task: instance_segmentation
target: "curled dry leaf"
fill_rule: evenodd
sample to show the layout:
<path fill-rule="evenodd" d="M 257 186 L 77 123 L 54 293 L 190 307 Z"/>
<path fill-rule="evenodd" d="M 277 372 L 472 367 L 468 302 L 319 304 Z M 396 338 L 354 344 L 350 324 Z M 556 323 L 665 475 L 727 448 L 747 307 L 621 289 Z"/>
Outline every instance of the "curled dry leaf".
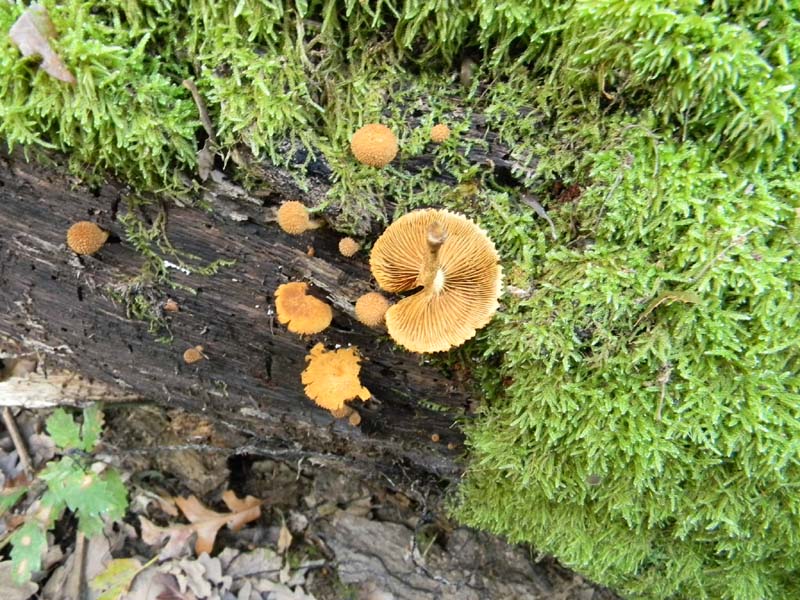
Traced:
<path fill-rule="evenodd" d="M 41 56 L 40 68 L 53 77 L 68 83 L 75 84 L 76 80 L 61 58 L 52 48 L 49 40 L 56 37 L 55 28 L 46 9 L 35 2 L 26 10 L 12 26 L 9 32 L 10 39 L 17 47 L 24 57 L 35 56 Z"/>
<path fill-rule="evenodd" d="M 279 554 L 284 554 L 288 550 L 292 543 L 293 537 L 290 531 L 285 522 L 281 526 L 278 539 L 277 546 L 277 550 Z"/>
<path fill-rule="evenodd" d="M 157 545 L 168 539 L 168 543 L 162 551 L 162 557 L 168 550 L 172 557 L 193 533 L 197 534 L 195 545 L 196 554 L 211 553 L 217 533 L 222 526 L 227 526 L 234 531 L 238 531 L 248 523 L 259 518 L 261 501 L 249 495 L 242 499 L 237 498 L 234 492 L 228 490 L 223 495 L 223 500 L 231 513 L 221 513 L 208 509 L 193 495 L 187 498 L 175 497 L 175 503 L 190 523 L 189 525 L 172 525 L 164 528 L 156 526 L 145 518 L 140 516 L 142 528 L 142 538 L 148 545 Z"/>

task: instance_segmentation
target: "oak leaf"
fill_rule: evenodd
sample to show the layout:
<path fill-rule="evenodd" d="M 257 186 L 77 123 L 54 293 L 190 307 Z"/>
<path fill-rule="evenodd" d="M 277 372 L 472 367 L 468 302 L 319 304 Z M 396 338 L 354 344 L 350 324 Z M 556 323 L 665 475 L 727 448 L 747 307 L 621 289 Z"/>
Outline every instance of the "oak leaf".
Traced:
<path fill-rule="evenodd" d="M 175 503 L 190 523 L 186 525 L 174 525 L 163 528 L 155 526 L 144 518 L 140 517 L 142 525 L 142 540 L 149 544 L 156 545 L 169 537 L 167 547 L 174 549 L 186 541 L 191 534 L 196 533 L 195 551 L 198 556 L 204 552 L 210 554 L 218 531 L 225 525 L 235 532 L 260 517 L 260 508 L 262 501 L 249 495 L 240 500 L 233 491 L 229 490 L 223 493 L 223 501 L 231 512 L 227 513 L 220 513 L 207 508 L 193 495 L 187 498 L 175 497 Z"/>

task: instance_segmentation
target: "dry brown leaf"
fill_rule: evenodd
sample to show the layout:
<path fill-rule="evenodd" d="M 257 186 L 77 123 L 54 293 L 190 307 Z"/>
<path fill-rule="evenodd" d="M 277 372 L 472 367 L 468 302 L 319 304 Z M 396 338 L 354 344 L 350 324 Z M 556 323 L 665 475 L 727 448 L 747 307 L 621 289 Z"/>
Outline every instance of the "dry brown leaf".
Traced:
<path fill-rule="evenodd" d="M 149 545 L 155 546 L 169 540 L 159 554 L 164 558 L 177 556 L 192 535 L 196 533 L 195 551 L 198 556 L 204 552 L 211 554 L 216 536 L 220 528 L 226 526 L 236 532 L 246 524 L 259 518 L 261 501 L 251 496 L 240 499 L 229 489 L 223 495 L 223 500 L 231 513 L 221 513 L 208 509 L 194 496 L 173 498 L 175 503 L 190 523 L 185 525 L 175 524 L 165 527 L 157 526 L 144 517 L 140 516 L 142 540 Z"/>
<path fill-rule="evenodd" d="M 165 540 L 169 541 L 162 547 L 159 553 L 160 558 L 165 559 L 169 559 L 174 558 L 180 555 L 195 532 L 194 528 L 190 525 L 174 525 L 162 528 L 154 524 L 144 517 L 139 515 L 141 530 L 141 538 L 143 542 L 151 546 L 160 546 Z"/>
<path fill-rule="evenodd" d="M 237 498 L 234 492 L 228 490 L 223 495 L 223 500 L 232 513 L 218 513 L 203 506 L 194 495 L 187 498 L 175 497 L 175 502 L 184 515 L 190 522 L 192 527 L 197 533 L 197 539 L 195 545 L 196 554 L 199 555 L 203 552 L 211 553 L 216 535 L 220 528 L 226 525 L 234 531 L 238 531 L 246 524 L 259 518 L 261 501 L 251 496 L 241 499 Z"/>
<path fill-rule="evenodd" d="M 237 531 L 242 528 L 245 524 L 259 518 L 260 514 L 260 506 L 263 502 L 252 496 L 248 496 L 240 500 L 233 491 L 229 490 L 222 494 L 223 501 L 231 511 L 242 515 L 241 519 L 246 519 L 237 524 L 229 526 L 233 531 Z"/>
<path fill-rule="evenodd" d="M 280 554 L 284 554 L 289 548 L 292 542 L 293 537 L 284 521 L 281 526 L 277 543 L 277 552 Z"/>
<path fill-rule="evenodd" d="M 33 3 L 16 21 L 9 31 L 9 37 L 21 52 L 23 57 L 40 56 L 42 60 L 39 67 L 53 77 L 62 81 L 73 84 L 77 82 L 60 57 L 51 46 L 49 40 L 56 37 L 55 28 L 46 9 L 39 4 Z"/>

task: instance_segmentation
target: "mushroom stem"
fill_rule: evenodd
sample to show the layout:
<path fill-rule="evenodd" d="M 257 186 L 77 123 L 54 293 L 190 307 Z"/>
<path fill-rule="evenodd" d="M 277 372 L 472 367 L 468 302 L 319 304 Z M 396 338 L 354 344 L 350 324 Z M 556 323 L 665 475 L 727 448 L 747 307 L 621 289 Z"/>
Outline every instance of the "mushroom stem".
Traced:
<path fill-rule="evenodd" d="M 321 219 L 309 219 L 308 228 L 308 230 L 315 229 L 322 227 L 325 223 L 325 221 Z"/>
<path fill-rule="evenodd" d="M 439 251 L 441 247 L 447 239 L 447 233 L 443 226 L 439 221 L 435 221 L 428 226 L 427 235 L 428 253 L 425 258 L 425 262 L 416 281 L 416 285 L 437 291 L 433 285 L 435 279 L 439 270 Z"/>

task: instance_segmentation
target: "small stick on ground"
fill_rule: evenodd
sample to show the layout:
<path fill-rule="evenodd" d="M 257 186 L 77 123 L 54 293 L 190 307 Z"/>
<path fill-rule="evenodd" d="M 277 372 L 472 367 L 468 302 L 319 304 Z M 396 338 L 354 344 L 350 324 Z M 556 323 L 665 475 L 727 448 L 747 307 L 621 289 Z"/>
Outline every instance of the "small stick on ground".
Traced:
<path fill-rule="evenodd" d="M 74 554 L 75 557 L 73 569 L 69 575 L 64 587 L 64 593 L 62 598 L 76 599 L 82 599 L 84 596 L 84 580 L 86 540 L 84 533 L 77 532 L 76 543 Z"/>
<path fill-rule="evenodd" d="M 10 407 L 4 407 L 2 411 L 2 418 L 5 426 L 10 435 L 23 467 L 27 476 L 32 479 L 34 473 L 33 466 L 25 442 L 20 433 L 13 414 Z"/>

